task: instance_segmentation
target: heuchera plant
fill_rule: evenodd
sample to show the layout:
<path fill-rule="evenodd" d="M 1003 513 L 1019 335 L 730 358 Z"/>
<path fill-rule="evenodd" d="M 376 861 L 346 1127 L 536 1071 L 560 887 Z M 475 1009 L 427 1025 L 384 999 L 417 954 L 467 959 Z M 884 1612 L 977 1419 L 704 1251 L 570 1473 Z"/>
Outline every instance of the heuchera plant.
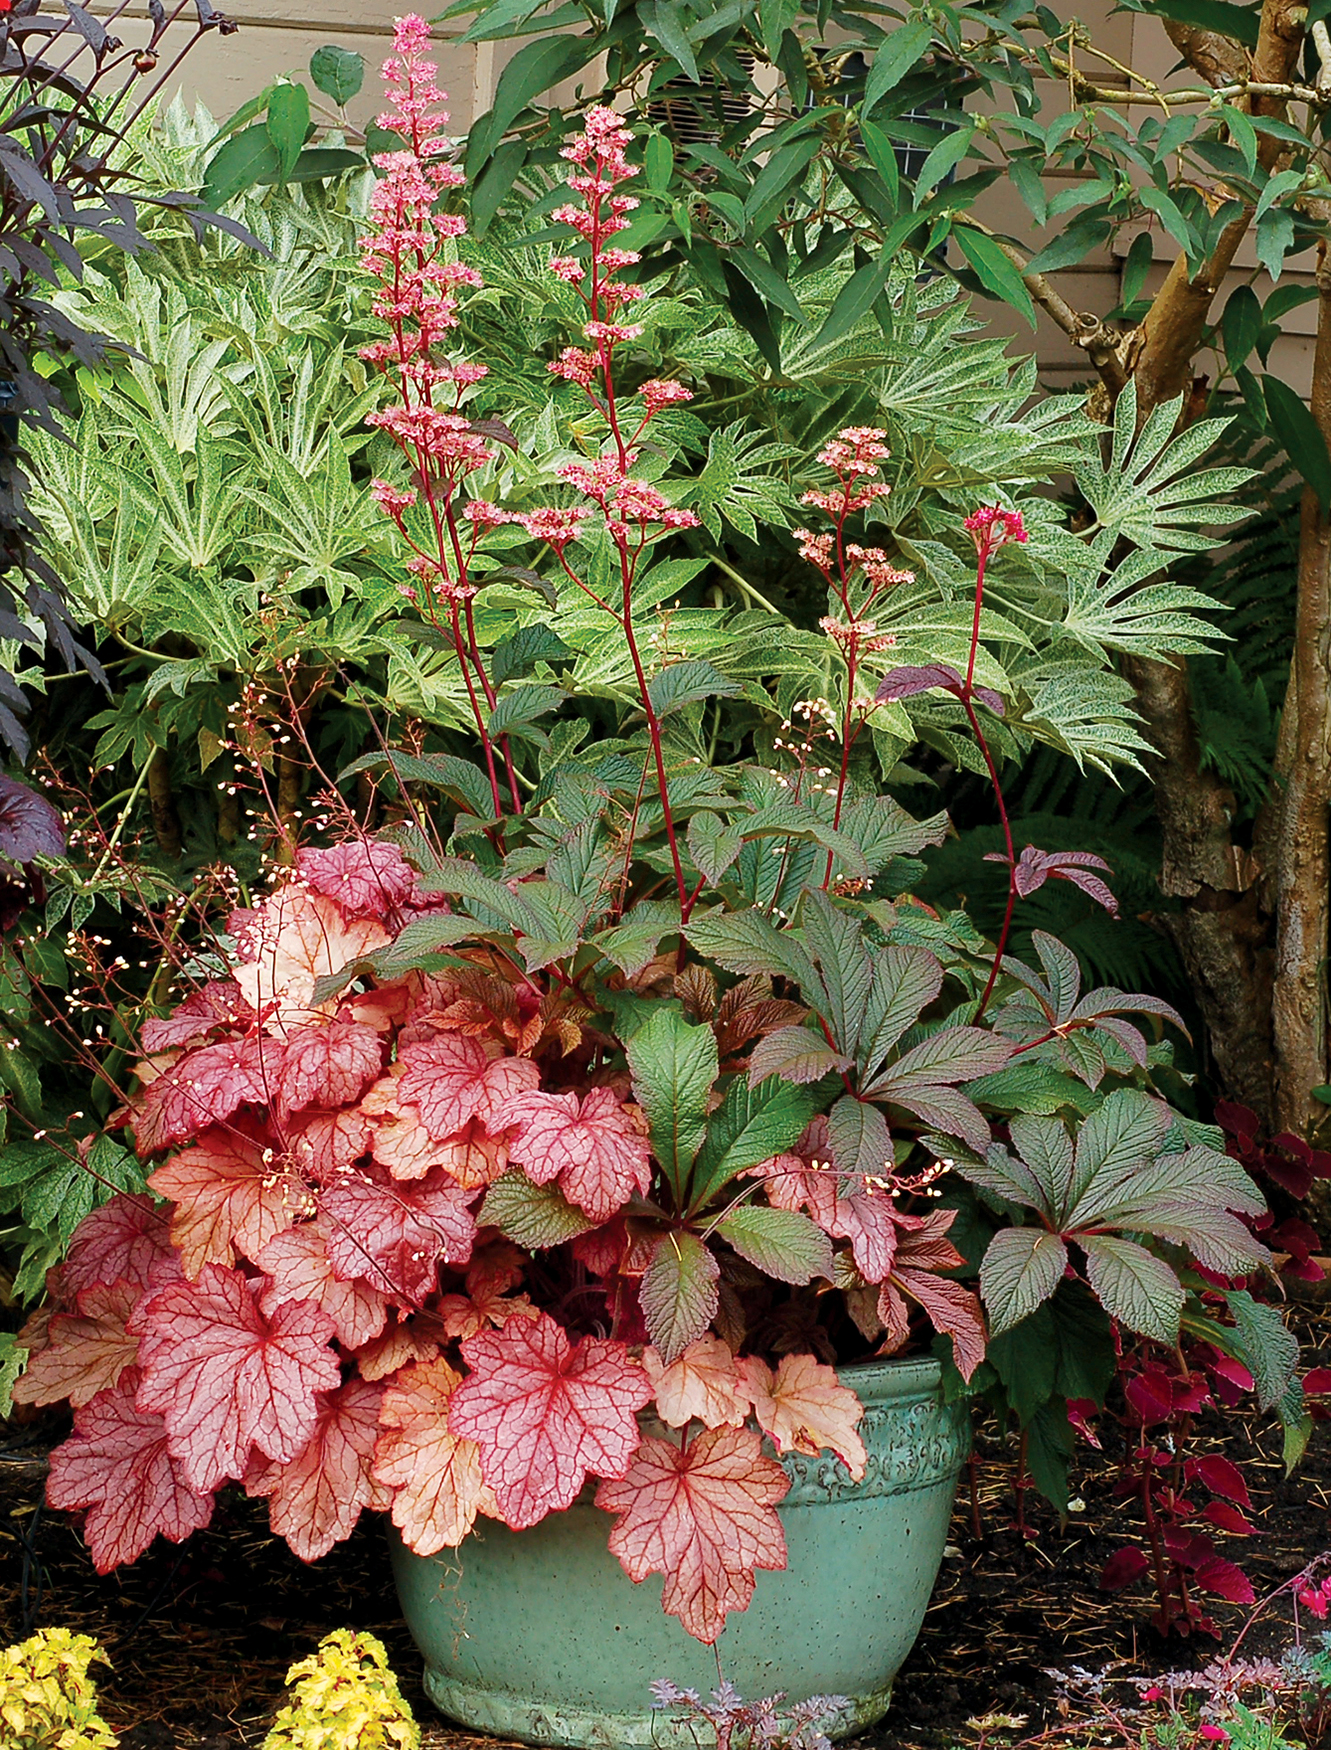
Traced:
<path fill-rule="evenodd" d="M 1100 1322 L 1170 1345 L 1205 1269 L 1238 1278 L 1268 1256 L 1239 1217 L 1263 1206 L 1245 1171 L 1151 1091 L 1149 1042 L 1128 1014 L 1178 1019 L 1150 998 L 1081 989 L 1071 951 L 1037 933 L 1038 971 L 1005 953 L 1015 901 L 1052 876 L 1113 904 L 1095 859 L 1006 848 L 1011 900 L 998 949 L 901 894 L 906 860 L 945 832 L 873 791 L 857 743 L 885 702 L 936 687 L 960 702 L 1007 818 L 986 723 L 1006 702 L 982 681 L 985 569 L 1024 533 L 1015 514 L 990 506 L 970 519 L 978 562 L 968 663 L 893 670 L 873 605 L 907 574 L 860 537 L 882 484 L 883 433 L 851 428 L 820 453 L 826 481 L 807 496 L 831 528 L 801 538 L 829 586 L 827 699 L 811 701 L 770 764 L 708 768 L 689 727 L 736 684 L 703 659 L 672 660 L 643 577 L 654 549 L 697 520 L 660 485 L 648 432 L 687 387 L 633 376 L 635 254 L 613 242 L 629 221 L 629 128 L 601 109 L 570 148 L 569 248 L 550 267 L 586 304 L 582 338 L 549 367 L 586 396 L 586 455 L 560 468 L 563 502 L 512 510 L 470 489 L 510 432 L 467 411 L 484 366 L 446 353 L 460 292 L 478 278 L 455 254 L 463 222 L 441 206 L 455 185 L 422 21 L 407 18 L 387 70 L 401 150 L 382 156 L 366 255 L 389 336 L 369 350 L 398 391 L 377 422 L 402 452 L 403 471 L 374 490 L 405 539 L 422 623 L 451 650 L 470 697 L 481 766 L 449 753 L 384 753 L 408 813 L 395 836 L 303 850 L 264 904 L 234 915 L 216 948 L 231 964 L 143 1030 L 141 1091 L 126 1114 L 155 1195 L 117 1196 L 84 1220 L 34 1325 L 19 1401 L 72 1403 L 75 1432 L 51 1457 L 50 1502 L 85 1512 L 86 1538 L 102 1571 L 206 1524 L 223 1485 L 269 1499 L 272 1528 L 311 1561 L 349 1534 L 365 1506 L 385 1511 L 420 1554 L 459 1544 L 483 1514 L 519 1530 L 569 1506 L 592 1480 L 613 1550 L 634 1581 L 662 1574 L 664 1607 L 706 1643 L 750 1600 L 757 1571 L 784 1565 L 782 1455 L 826 1453 L 863 1478 L 862 1406 L 835 1366 L 901 1350 L 924 1323 L 964 1379 L 986 1356 L 985 1315 L 949 1233 L 967 1196 L 995 1231 L 979 1279 L 993 1331 L 1006 1334 L 1074 1285 Z M 476 596 L 499 577 L 549 592 L 551 575 L 622 633 L 623 684 L 640 707 L 642 731 L 575 765 L 536 721 L 567 698 L 553 679 L 531 679 L 550 637 L 527 625 L 496 649 L 481 629 Z M 458 810 L 441 843 L 410 797 L 437 785 Z"/>

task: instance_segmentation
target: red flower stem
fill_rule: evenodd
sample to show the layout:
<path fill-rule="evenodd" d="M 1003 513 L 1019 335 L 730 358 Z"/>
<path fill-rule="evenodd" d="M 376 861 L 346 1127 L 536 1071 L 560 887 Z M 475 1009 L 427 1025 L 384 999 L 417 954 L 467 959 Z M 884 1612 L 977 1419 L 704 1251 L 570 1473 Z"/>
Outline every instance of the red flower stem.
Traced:
<path fill-rule="evenodd" d="M 992 965 L 975 1016 L 976 1022 L 983 1015 L 1001 967 L 1010 930 L 1017 895 L 1015 870 L 1016 860 L 1009 816 L 997 770 L 990 748 L 981 728 L 970 695 L 963 695 L 962 701 L 970 726 L 986 764 L 1001 820 L 1008 866 L 1008 893 L 1003 921 Z"/>
<path fill-rule="evenodd" d="M 455 599 L 450 605 L 450 628 L 460 668 L 467 690 L 483 749 L 496 817 L 502 816 L 503 809 L 492 746 L 471 676 L 465 645 L 460 626 L 458 604 Z"/>

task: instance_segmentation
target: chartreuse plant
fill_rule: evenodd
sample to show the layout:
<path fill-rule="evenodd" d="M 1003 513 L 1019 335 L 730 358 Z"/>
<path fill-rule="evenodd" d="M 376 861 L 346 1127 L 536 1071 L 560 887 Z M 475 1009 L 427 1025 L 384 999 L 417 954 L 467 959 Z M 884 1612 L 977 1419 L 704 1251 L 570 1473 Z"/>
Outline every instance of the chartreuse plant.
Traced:
<path fill-rule="evenodd" d="M 634 365 L 651 302 L 620 237 L 633 209 L 628 125 L 596 108 L 575 140 L 553 279 L 579 301 L 581 336 L 548 365 L 582 407 L 574 442 L 536 498 L 485 493 L 513 431 L 472 411 L 486 366 L 451 348 L 462 296 L 478 279 L 440 194 L 456 186 L 421 19 L 403 19 L 388 71 L 401 150 L 381 155 L 366 254 L 384 334 L 364 350 L 393 391 L 371 418 L 402 456 L 371 488 L 406 544 L 418 621 L 463 704 L 473 757 L 409 741 L 361 760 L 398 812 L 394 833 L 300 848 L 264 900 L 218 922 L 193 990 L 143 1028 L 144 1070 L 125 1117 L 155 1195 L 118 1195 L 80 1224 L 28 1348 L 19 1401 L 73 1403 L 75 1432 L 51 1457 L 50 1502 L 82 1511 L 95 1563 L 104 1570 L 208 1523 L 217 1491 L 232 1482 L 269 1501 L 272 1527 L 311 1561 L 349 1534 L 364 1506 L 382 1507 L 419 1554 L 459 1544 L 483 1515 L 526 1529 L 594 1485 L 613 1551 L 634 1581 L 661 1574 L 663 1607 L 709 1644 L 752 1595 L 757 1571 L 784 1565 L 782 1453 L 834 1452 L 854 1479 L 866 1473 L 860 1404 L 835 1365 L 899 1351 L 932 1324 L 952 1389 L 999 1390 L 1052 1428 L 1122 1329 L 1169 1341 L 1194 1313 L 1223 1346 L 1243 1300 L 1201 1308 L 1222 1243 L 1228 1272 L 1256 1270 L 1268 1255 L 1229 1212 L 1260 1208 L 1247 1177 L 1212 1159 L 1213 1135 L 1169 1113 L 1151 1078 L 1168 1054 L 1127 1016 L 1177 1020 L 1163 1004 L 1106 988 L 1080 997 L 1071 955 L 1049 947 L 1042 977 L 1005 953 L 1016 902 L 1056 878 L 1113 904 L 1096 859 L 1006 851 L 1010 912 L 998 945 L 908 897 L 918 852 L 947 831 L 878 793 L 869 746 L 884 716 L 903 745 L 914 735 L 904 699 L 1002 793 L 999 756 L 1034 709 L 997 650 L 1024 644 L 1003 592 L 1061 624 L 1071 588 L 1014 560 L 1036 545 L 1017 511 L 985 506 L 956 533 L 978 563 L 937 622 L 884 624 L 912 583 L 901 552 L 870 544 L 871 512 L 890 494 L 882 429 L 852 425 L 824 445 L 805 505 L 827 525 L 800 538 L 830 588 L 816 689 L 785 722 L 773 673 L 727 667 L 728 623 L 672 604 L 704 560 L 658 557 L 701 533 L 654 432 L 682 414 L 690 389 Z M 1064 1278 L 1054 1296 L 996 1299 L 993 1345 L 960 1248 L 1027 1246 L 1027 1209 Z M 1169 521 L 1126 489 L 1100 512 L 1115 546 L 1117 613 L 1155 615 L 1151 562 L 1116 555 Z M 1033 1204 L 989 1188 L 997 1162 L 1031 1157 L 1030 1111 L 1066 1137 L 1077 1196 L 1022 1166 Z M 1057 678 L 1098 759 L 1124 745 L 1103 668 L 1073 663 Z M 718 709 L 729 699 L 754 712 L 753 751 L 719 768 L 708 757 Z M 1041 1320 L 1053 1330 L 1061 1367 L 1023 1366 L 1021 1340 Z M 1189 640 L 1197 630 L 1176 599 L 1151 636 Z M 615 699 L 611 730 L 586 745 L 588 700 Z M 1118 1174 L 1174 1186 L 1134 1202 Z M 1133 1297 L 1119 1278 L 1134 1261 L 1154 1293 Z M 702 624 L 715 656 L 680 647 Z M 1100 473 L 1117 481 L 1130 432 Z M 1016 1150 L 989 1156 L 1001 1127 Z"/>
<path fill-rule="evenodd" d="M 317 1652 L 293 1665 L 287 1675 L 288 1686 L 295 1685 L 292 1700 L 279 1712 L 265 1740 L 263 1750 L 418 1750 L 421 1736 L 409 1706 L 402 1696 L 381 1641 L 369 1634 L 340 1629 L 322 1639 Z"/>
<path fill-rule="evenodd" d="M 88 1671 L 93 1663 L 107 1663 L 104 1653 L 90 1637 L 59 1628 L 41 1630 L 27 1640 L 0 1652 L 0 1719 L 12 1750 L 115 1750 L 118 1739 L 98 1713 L 95 1683 Z"/>

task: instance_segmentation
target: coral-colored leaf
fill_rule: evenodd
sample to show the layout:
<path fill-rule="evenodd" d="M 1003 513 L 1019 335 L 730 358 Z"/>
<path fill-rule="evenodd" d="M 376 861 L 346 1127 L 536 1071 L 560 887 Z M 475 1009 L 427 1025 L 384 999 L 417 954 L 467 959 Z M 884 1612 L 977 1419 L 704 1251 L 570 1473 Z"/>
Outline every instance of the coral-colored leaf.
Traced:
<path fill-rule="evenodd" d="M 667 1365 L 654 1347 L 648 1347 L 642 1360 L 654 1392 L 658 1413 L 668 1425 L 679 1429 L 695 1418 L 708 1427 L 741 1426 L 753 1402 L 738 1372 L 734 1355 L 721 1338 L 708 1334 L 689 1344 L 676 1359 Z"/>
<path fill-rule="evenodd" d="M 114 1386 L 123 1371 L 135 1362 L 139 1338 L 128 1334 L 125 1326 L 142 1293 L 135 1284 L 123 1280 L 112 1284 L 96 1284 L 79 1292 L 74 1311 L 58 1313 L 50 1321 L 47 1345 L 34 1354 L 27 1369 L 14 1384 L 12 1395 L 15 1402 L 42 1406 L 68 1399 L 75 1409 L 87 1403 L 100 1392 Z"/>
<path fill-rule="evenodd" d="M 646 1194 L 651 1182 L 650 1156 L 643 1117 L 636 1107 L 622 1103 L 610 1088 L 591 1088 L 580 1102 L 576 1094 L 525 1093 L 507 1102 L 497 1115 L 497 1122 L 518 1128 L 509 1145 L 510 1156 L 537 1185 L 557 1180 L 564 1195 L 599 1224 L 612 1218 L 635 1191 Z"/>
<path fill-rule="evenodd" d="M 196 1137 L 208 1127 L 228 1120 L 243 1104 L 265 1104 L 269 1099 L 272 1069 L 276 1067 L 277 1045 L 256 1035 L 240 1039 L 225 1039 L 186 1052 L 147 1085 L 132 1119 L 138 1152 L 145 1156 Z"/>
<path fill-rule="evenodd" d="M 416 1106 L 400 1101 L 402 1066 L 397 1065 L 363 1097 L 360 1110 L 375 1120 L 371 1147 L 376 1160 L 400 1180 L 419 1179 L 438 1166 L 459 1183 L 469 1188 L 489 1184 L 502 1175 L 508 1164 L 508 1151 L 503 1139 L 491 1136 L 476 1119 L 466 1122 L 454 1137 L 440 1141 L 431 1136 Z"/>
<path fill-rule="evenodd" d="M 134 1367 L 122 1373 L 115 1387 L 103 1392 L 75 1413 L 74 1434 L 52 1452 L 46 1499 L 60 1509 L 87 1509 L 83 1530 L 97 1571 L 104 1574 L 119 1565 L 135 1560 L 159 1534 L 177 1543 L 210 1521 L 213 1495 L 190 1488 L 179 1462 L 170 1454 L 163 1419 L 136 1405 L 140 1371 Z"/>
<path fill-rule="evenodd" d="M 326 848 L 303 848 L 297 855 L 297 873 L 309 887 L 335 901 L 345 914 L 384 921 L 411 902 L 415 893 L 415 874 L 397 846 L 389 841 L 365 839 Z"/>
<path fill-rule="evenodd" d="M 469 1260 L 477 1226 L 469 1206 L 474 1197 L 438 1170 L 412 1184 L 398 1183 L 379 1167 L 345 1173 L 321 1198 L 321 1204 L 332 1225 L 327 1248 L 335 1271 L 344 1281 L 364 1280 L 382 1293 L 401 1295 L 415 1304 L 425 1299 L 437 1286 L 440 1259 L 456 1268 Z"/>
<path fill-rule="evenodd" d="M 248 1031 L 256 1018 L 233 980 L 216 980 L 201 986 L 177 1006 L 168 1017 L 145 1019 L 141 1031 L 141 1044 L 145 1053 L 151 1054 L 195 1044 L 206 1039 L 214 1029 Z"/>
<path fill-rule="evenodd" d="M 169 1211 L 157 1205 L 149 1195 L 119 1193 L 83 1218 L 75 1231 L 61 1273 L 62 1292 L 71 1297 L 94 1284 L 126 1280 L 141 1289 L 159 1286 L 180 1275 L 180 1260 L 170 1244 Z"/>
<path fill-rule="evenodd" d="M 181 1151 L 154 1172 L 149 1181 L 153 1190 L 174 1202 L 170 1235 L 180 1253 L 184 1273 L 193 1279 L 206 1264 L 232 1264 L 238 1252 L 251 1260 L 295 1218 L 305 1198 L 304 1186 L 284 1173 L 273 1147 L 257 1126 L 242 1122 L 227 1128 L 213 1127 L 203 1132 L 197 1146 Z"/>
<path fill-rule="evenodd" d="M 811 1456 L 826 1448 L 837 1453 L 856 1482 L 864 1477 L 867 1460 L 864 1444 L 856 1430 L 864 1409 L 855 1393 L 840 1383 L 833 1368 L 806 1354 L 789 1354 L 781 1358 L 774 1376 L 761 1359 L 750 1356 L 739 1364 L 744 1383 L 752 1397 L 756 1419 L 781 1452 L 794 1451 Z"/>
<path fill-rule="evenodd" d="M 662 1604 L 697 1639 L 709 1644 L 718 1639 L 730 1610 L 746 1608 L 753 1594 L 756 1568 L 781 1569 L 786 1563 L 785 1539 L 775 1506 L 786 1494 L 790 1482 L 781 1466 L 762 1454 L 760 1436 L 751 1429 L 723 1428 L 701 1432 L 684 1448 L 660 1439 L 645 1440 L 625 1478 L 600 1483 L 595 1504 L 620 1518 L 609 1537 L 609 1547 L 636 1583 L 653 1571 L 665 1574 Z"/>
<path fill-rule="evenodd" d="M 640 1440 L 636 1414 L 650 1400 L 652 1388 L 644 1369 L 629 1359 L 625 1344 L 588 1336 L 574 1346 L 556 1321 L 543 1313 L 536 1321 L 512 1317 L 499 1332 L 482 1332 L 462 1343 L 462 1353 L 471 1371 L 453 1395 L 448 1424 L 455 1435 L 478 1442 L 484 1478 L 493 1490 L 501 1515 L 514 1530 L 534 1525 L 548 1513 L 570 1507 L 589 1471 L 601 1477 L 623 1477 Z"/>
<path fill-rule="evenodd" d="M 284 1537 L 298 1558 L 315 1562 L 352 1532 L 363 1508 L 373 1502 L 376 1492 L 371 1472 L 383 1388 L 354 1377 L 319 1402 L 315 1429 L 307 1444 L 285 1465 L 254 1455 L 244 1480 L 248 1494 L 268 1498 L 270 1525 L 275 1534 Z"/>
<path fill-rule="evenodd" d="M 341 1382 L 337 1358 L 327 1346 L 334 1324 L 325 1312 L 305 1301 L 279 1307 L 269 1320 L 259 1310 L 253 1285 L 237 1272 L 209 1264 L 196 1282 L 176 1282 L 156 1292 L 146 1304 L 140 1354 L 143 1378 L 138 1394 L 140 1407 L 163 1415 L 171 1452 L 188 1487 L 204 1492 L 245 1473 L 252 1445 L 279 1462 L 288 1462 L 311 1439 L 317 1414 L 316 1392 L 333 1390 Z"/>
<path fill-rule="evenodd" d="M 360 1349 L 357 1356 L 357 1365 L 361 1376 L 369 1380 L 383 1379 L 416 1361 L 431 1361 L 440 1351 L 444 1337 L 442 1326 L 431 1315 L 417 1315 L 392 1322 L 381 1336 Z"/>
<path fill-rule="evenodd" d="M 292 1028 L 271 1077 L 274 1098 L 284 1116 L 311 1106 L 334 1107 L 352 1104 L 381 1069 L 383 1044 L 377 1032 L 369 1026 L 339 1017 L 329 1024 Z"/>
<path fill-rule="evenodd" d="M 427 1556 L 445 1547 L 455 1547 L 472 1528 L 478 1511 L 496 1512 L 494 1498 L 482 1479 L 479 1447 L 473 1440 L 455 1435 L 449 1429 L 450 1403 L 461 1376 L 442 1358 L 406 1367 L 387 1387 L 381 1411 L 381 1430 L 374 1460 L 376 1480 L 394 1489 L 392 1517 L 411 1550 Z"/>
<path fill-rule="evenodd" d="M 406 1065 L 397 1095 L 402 1103 L 415 1106 L 427 1131 L 437 1142 L 453 1137 L 472 1119 L 477 1119 L 488 1129 L 497 1129 L 496 1114 L 502 1104 L 538 1086 L 539 1072 L 531 1059 L 494 1055 L 477 1039 L 457 1034 L 449 1034 L 403 1048 L 400 1060 Z"/>
<path fill-rule="evenodd" d="M 316 982 L 387 945 L 392 938 L 382 924 L 372 919 L 348 921 L 334 901 L 295 883 L 276 892 L 256 911 L 233 914 L 231 926 L 240 960 L 233 973 L 245 1001 L 270 1025 L 279 1029 L 335 1012 L 336 998 L 317 1005 L 312 1000 Z"/>
<path fill-rule="evenodd" d="M 510 1316 L 536 1318 L 537 1310 L 525 1296 L 514 1296 L 509 1292 L 523 1280 L 523 1260 L 517 1249 L 503 1240 L 486 1248 L 475 1256 L 466 1276 L 466 1294 L 445 1294 L 439 1301 L 437 1311 L 447 1335 L 454 1338 L 466 1338 L 488 1327 L 500 1328 Z"/>
<path fill-rule="evenodd" d="M 315 1219 L 286 1229 L 273 1238 L 254 1261 L 269 1278 L 260 1292 L 260 1308 L 268 1316 L 280 1306 L 295 1301 L 312 1301 L 332 1318 L 337 1339 L 349 1349 L 358 1349 L 380 1336 L 386 1325 L 388 1301 L 366 1281 L 344 1281 L 335 1275 L 327 1250 L 334 1229 L 328 1215 L 320 1213 Z"/>

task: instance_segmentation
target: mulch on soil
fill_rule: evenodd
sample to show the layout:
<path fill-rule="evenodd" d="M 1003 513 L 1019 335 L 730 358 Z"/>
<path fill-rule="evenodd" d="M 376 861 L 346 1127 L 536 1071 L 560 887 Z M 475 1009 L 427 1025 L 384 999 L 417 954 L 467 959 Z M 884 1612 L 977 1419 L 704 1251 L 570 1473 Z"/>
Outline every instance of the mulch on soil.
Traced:
<path fill-rule="evenodd" d="M 438 1721 L 419 1687 L 419 1660 L 398 1613 L 382 1526 L 368 1514 L 350 1540 L 313 1568 L 303 1565 L 267 1529 L 265 1504 L 235 1496 L 220 1498 L 212 1526 L 180 1547 L 158 1544 L 132 1568 L 103 1578 L 94 1573 L 73 1519 L 41 1506 L 43 1466 L 36 1438 L 53 1438 L 52 1428 L 13 1429 L 0 1467 L 0 1645 L 18 1641 L 38 1627 L 59 1625 L 92 1635 L 105 1647 L 114 1668 L 99 1678 L 104 1714 L 122 1735 L 122 1750 L 253 1750 L 283 1697 L 286 1670 L 335 1627 L 369 1630 L 382 1639 L 432 1750 L 500 1750 L 501 1741 L 465 1733 Z M 1053 1718 L 1058 1699 L 1046 1669 L 1123 1663 L 1123 1670 L 1148 1676 L 1215 1656 L 1216 1642 L 1166 1643 L 1149 1627 L 1150 1600 L 1141 1586 L 1113 1596 L 1097 1590 L 1098 1574 L 1109 1554 L 1139 1531 L 1132 1509 L 1111 1499 L 1117 1473 L 1110 1462 L 1089 1452 L 1075 1477 L 1081 1510 L 1062 1529 L 1045 1504 L 1027 1495 L 1033 1542 L 1015 1529 L 1011 1450 L 981 1443 L 977 1473 L 982 1539 L 975 1539 L 965 1476 L 947 1556 L 921 1636 L 898 1682 L 892 1713 L 881 1728 L 857 1742 L 857 1750 L 943 1750 L 967 1739 L 966 1720 L 995 1711 L 1026 1716 L 1031 1732 Z M 1331 1544 L 1331 1424 L 1319 1424 L 1303 1465 L 1287 1480 L 1274 1418 L 1214 1418 L 1214 1447 L 1241 1464 L 1253 1493 L 1258 1539 L 1229 1541 L 1225 1551 L 1243 1564 L 1261 1598 Z M 1309 1360 L 1331 1356 L 1331 1311 L 1307 1308 L 1298 1314 Z M 1278 1653 L 1288 1641 L 1289 1608 L 1279 1608 L 1252 1630 L 1244 1651 Z M 1212 1613 L 1226 1645 L 1250 1613 L 1216 1599 Z M 27 1453 L 13 1438 L 24 1431 L 35 1439 Z"/>

